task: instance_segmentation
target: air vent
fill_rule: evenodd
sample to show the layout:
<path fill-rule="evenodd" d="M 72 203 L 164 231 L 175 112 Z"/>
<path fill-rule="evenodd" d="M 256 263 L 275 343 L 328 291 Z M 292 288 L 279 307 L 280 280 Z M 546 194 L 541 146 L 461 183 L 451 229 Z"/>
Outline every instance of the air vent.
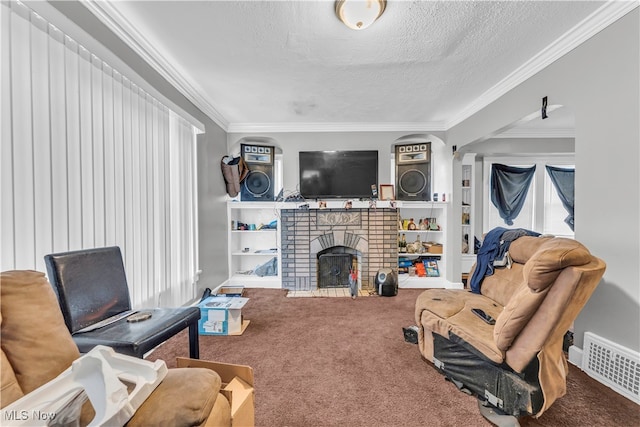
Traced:
<path fill-rule="evenodd" d="M 637 403 L 640 403 L 640 354 L 616 344 L 590 332 L 586 332 L 584 339 L 582 369 L 589 375 Z"/>

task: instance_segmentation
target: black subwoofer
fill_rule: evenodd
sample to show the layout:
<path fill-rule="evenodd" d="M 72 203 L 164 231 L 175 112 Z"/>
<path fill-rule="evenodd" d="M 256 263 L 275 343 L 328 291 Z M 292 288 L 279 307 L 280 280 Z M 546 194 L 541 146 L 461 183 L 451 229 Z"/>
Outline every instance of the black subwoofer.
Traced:
<path fill-rule="evenodd" d="M 241 186 L 241 201 L 274 201 L 274 178 L 273 174 L 274 166 L 274 146 L 255 145 L 241 144 L 241 154 L 245 161 L 249 169 L 249 173 Z"/>
<path fill-rule="evenodd" d="M 398 284 L 397 275 L 395 271 L 389 268 L 385 268 L 378 270 L 374 281 L 376 288 L 377 293 L 381 296 L 396 296 L 398 292 Z"/>
<path fill-rule="evenodd" d="M 423 142 L 413 144 L 401 145 L 395 146 L 396 177 L 396 198 L 399 200 L 404 200 L 427 201 L 431 200 L 431 142 Z"/>

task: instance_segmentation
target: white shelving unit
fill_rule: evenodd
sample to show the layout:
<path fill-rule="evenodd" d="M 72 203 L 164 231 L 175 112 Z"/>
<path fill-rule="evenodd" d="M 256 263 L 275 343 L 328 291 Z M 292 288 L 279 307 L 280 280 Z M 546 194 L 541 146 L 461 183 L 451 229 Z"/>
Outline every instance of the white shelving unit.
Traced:
<path fill-rule="evenodd" d="M 228 284 L 235 286 L 239 285 L 256 288 L 282 288 L 280 213 L 281 209 L 290 209 L 292 205 L 273 202 L 244 202 L 228 201 L 227 206 L 227 213 L 229 221 L 228 241 L 229 263 L 229 275 Z M 442 245 L 443 253 L 433 253 L 427 252 L 398 254 L 399 262 L 403 256 L 411 260 L 428 257 L 438 261 L 439 277 L 423 277 L 399 274 L 399 286 L 406 288 L 447 288 L 458 287 L 458 283 L 452 283 L 446 279 L 447 275 L 446 249 L 447 211 L 448 206 L 446 202 L 428 202 L 396 201 L 398 220 L 413 218 L 417 227 L 420 219 L 434 218 L 439 230 L 422 229 L 410 230 L 398 229 L 398 236 L 405 234 L 408 243 L 414 243 L 419 236 L 421 242 L 434 242 Z M 274 276 L 259 276 L 252 273 L 257 267 L 276 257 L 278 274 Z M 369 208 L 368 202 L 353 201 L 354 208 Z M 270 224 L 273 220 L 276 225 L 275 229 L 260 229 L 260 224 Z M 387 207 L 391 203 L 387 201 L 379 201 L 377 207 Z M 335 202 L 335 208 L 342 207 L 343 202 Z M 245 225 L 247 229 L 238 230 L 239 223 Z M 257 230 L 252 230 L 252 223 Z M 318 208 L 312 204 L 311 208 Z"/>
<path fill-rule="evenodd" d="M 399 287 L 404 288 L 446 288 L 453 287 L 452 283 L 446 280 L 447 273 L 446 248 L 447 210 L 447 202 L 414 202 L 398 201 L 398 208 L 399 227 L 398 234 L 399 240 L 405 235 L 407 244 L 413 244 L 419 238 L 420 242 L 433 242 L 442 245 L 442 253 L 421 252 L 415 253 L 406 253 L 398 252 L 399 272 L 402 271 L 403 260 L 414 262 L 419 259 L 432 259 L 437 261 L 439 276 L 435 277 L 421 277 L 407 273 L 398 273 Z M 437 231 L 419 226 L 421 219 L 424 223 L 425 218 L 433 218 L 438 227 Z M 406 229 L 408 223 L 412 218 L 417 230 Z"/>
<path fill-rule="evenodd" d="M 229 201 L 227 205 L 227 216 L 229 220 L 228 250 L 229 254 L 229 285 L 241 285 L 249 287 L 270 288 L 281 288 L 280 235 L 280 225 L 278 212 L 274 202 L 239 202 Z M 276 257 L 277 270 L 278 274 L 274 276 L 259 276 L 252 272 L 259 266 Z M 275 221 L 276 228 L 270 229 L 260 228 L 269 224 Z M 237 229 L 245 225 L 247 229 Z"/>
<path fill-rule="evenodd" d="M 474 193 L 474 166 L 475 156 L 467 154 L 463 159 L 462 166 L 461 199 L 462 206 L 461 225 L 461 240 L 462 244 L 461 265 L 461 271 L 463 274 L 469 272 L 476 259 L 474 252 L 474 235 L 475 237 L 474 222 L 477 220 L 474 217 L 475 198 Z"/>

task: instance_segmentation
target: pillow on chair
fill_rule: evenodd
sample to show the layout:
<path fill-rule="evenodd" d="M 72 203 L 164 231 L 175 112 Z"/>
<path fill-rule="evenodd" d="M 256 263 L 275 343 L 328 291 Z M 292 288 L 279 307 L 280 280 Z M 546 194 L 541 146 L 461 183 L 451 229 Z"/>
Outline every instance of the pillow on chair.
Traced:
<path fill-rule="evenodd" d="M 1 346 L 14 371 L 23 393 L 27 394 L 43 384 L 55 378 L 70 366 L 72 362 L 80 356 L 79 352 L 65 324 L 55 295 L 51 286 L 43 273 L 34 271 L 10 271 L 1 273 L 0 302 L 2 316 L 1 333 L 2 337 Z"/>

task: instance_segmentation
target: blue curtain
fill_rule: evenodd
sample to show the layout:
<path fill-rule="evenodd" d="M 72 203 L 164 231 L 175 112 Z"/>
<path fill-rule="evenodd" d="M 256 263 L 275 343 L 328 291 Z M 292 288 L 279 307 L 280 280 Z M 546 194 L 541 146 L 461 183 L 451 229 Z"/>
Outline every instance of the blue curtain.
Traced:
<path fill-rule="evenodd" d="M 575 169 L 566 169 L 550 166 L 545 166 L 548 173 L 562 203 L 569 215 L 563 220 L 568 224 L 572 231 L 574 230 L 574 209 L 575 177 Z"/>
<path fill-rule="evenodd" d="M 492 164 L 491 177 L 491 200 L 493 204 L 498 210 L 501 217 L 507 225 L 513 225 L 513 221 L 521 211 L 536 169 L 535 165 L 529 168 L 522 168 L 498 164 Z"/>

